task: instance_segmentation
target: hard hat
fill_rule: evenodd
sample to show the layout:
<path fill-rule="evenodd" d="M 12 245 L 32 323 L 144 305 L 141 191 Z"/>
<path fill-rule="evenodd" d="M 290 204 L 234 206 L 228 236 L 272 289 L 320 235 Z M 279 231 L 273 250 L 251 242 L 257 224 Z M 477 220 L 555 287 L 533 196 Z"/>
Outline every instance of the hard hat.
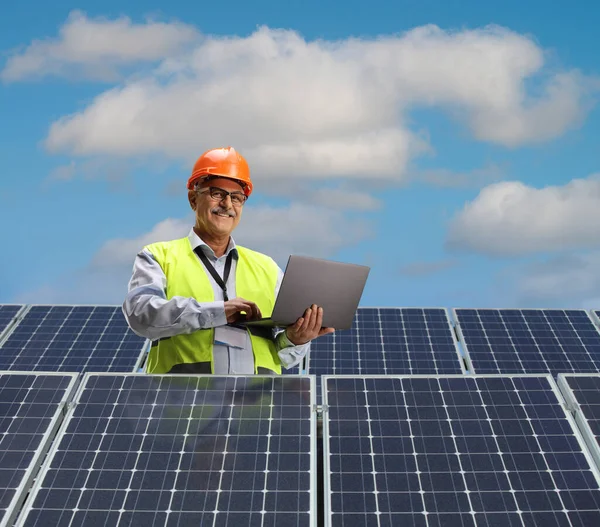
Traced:
<path fill-rule="evenodd" d="M 195 182 L 206 177 L 214 176 L 232 179 L 238 181 L 244 188 L 244 192 L 246 196 L 250 196 L 253 186 L 250 177 L 250 172 L 248 164 L 244 157 L 238 153 L 233 147 L 226 147 L 208 150 L 199 157 L 195 164 L 191 175 L 187 184 L 187 189 L 192 190 Z"/>

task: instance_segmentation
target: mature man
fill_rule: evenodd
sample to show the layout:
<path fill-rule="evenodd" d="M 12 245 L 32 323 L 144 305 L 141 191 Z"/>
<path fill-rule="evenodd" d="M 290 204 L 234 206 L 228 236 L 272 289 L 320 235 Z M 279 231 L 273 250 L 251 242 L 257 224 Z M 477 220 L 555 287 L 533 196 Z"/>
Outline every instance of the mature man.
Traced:
<path fill-rule="evenodd" d="M 185 238 L 147 245 L 136 256 L 128 293 L 123 304 L 123 311 L 130 327 L 137 334 L 153 341 L 148 359 L 147 372 L 154 373 L 276 374 L 299 363 L 309 350 L 310 342 L 317 337 L 333 332 L 333 328 L 322 328 L 322 307 L 310 306 L 295 324 L 282 330 L 246 329 L 235 324 L 243 320 L 270 316 L 284 273 L 270 257 L 235 244 L 231 234 L 240 221 L 243 207 L 253 188 L 247 161 L 231 147 L 208 150 L 197 160 L 187 184 L 189 202 L 196 215 L 194 226 Z"/>

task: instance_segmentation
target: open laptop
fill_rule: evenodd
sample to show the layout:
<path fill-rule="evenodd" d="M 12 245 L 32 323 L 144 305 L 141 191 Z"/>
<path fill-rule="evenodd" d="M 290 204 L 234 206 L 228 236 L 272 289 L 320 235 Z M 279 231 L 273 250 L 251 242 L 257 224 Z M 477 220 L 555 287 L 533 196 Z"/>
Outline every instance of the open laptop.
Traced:
<path fill-rule="evenodd" d="M 295 323 L 311 305 L 315 304 L 323 308 L 323 327 L 332 327 L 338 330 L 349 329 L 352 325 L 371 267 L 296 255 L 289 256 L 289 258 L 271 317 L 241 322 L 242 325 L 249 326 L 284 327 Z"/>

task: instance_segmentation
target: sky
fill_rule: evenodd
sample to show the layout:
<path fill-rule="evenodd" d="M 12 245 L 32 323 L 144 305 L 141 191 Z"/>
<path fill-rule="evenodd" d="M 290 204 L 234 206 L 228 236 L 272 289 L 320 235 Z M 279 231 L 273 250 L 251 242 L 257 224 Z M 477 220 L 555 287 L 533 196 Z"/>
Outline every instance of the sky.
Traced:
<path fill-rule="evenodd" d="M 229 2 L 219 9 L 200 2 L 84 2 L 76 5 L 59 1 L 10 3 L 0 20 L 0 232 L 4 248 L 0 262 L 0 303 L 122 304 L 136 253 L 146 244 L 185 236 L 193 224 L 185 186 L 195 160 L 210 147 L 233 146 L 248 160 L 255 189 L 233 234 L 237 243 L 273 256 L 283 269 L 291 253 L 368 265 L 372 268 L 361 302 L 363 306 L 437 307 L 600 308 L 600 124 L 599 2 L 586 1 L 526 2 L 430 1 L 289 1 Z"/>

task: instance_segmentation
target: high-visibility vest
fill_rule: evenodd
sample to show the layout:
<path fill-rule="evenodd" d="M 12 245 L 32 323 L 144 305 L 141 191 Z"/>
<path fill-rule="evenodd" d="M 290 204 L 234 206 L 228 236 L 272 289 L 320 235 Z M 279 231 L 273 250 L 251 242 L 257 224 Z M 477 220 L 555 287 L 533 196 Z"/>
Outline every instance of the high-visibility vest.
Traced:
<path fill-rule="evenodd" d="M 171 241 L 154 243 L 146 246 L 159 264 L 166 276 L 166 298 L 170 299 L 177 296 L 195 298 L 199 303 L 215 301 L 214 291 L 204 266 L 192 249 L 189 239 L 186 237 Z M 190 334 L 182 334 L 153 341 L 149 354 L 146 370 L 150 373 L 214 373 L 213 349 L 214 329 L 210 328 L 196 331 Z M 270 317 L 275 301 L 275 290 L 278 274 L 277 264 L 268 256 L 237 245 L 238 259 L 236 267 L 236 296 L 255 302 L 258 306 L 263 317 Z M 249 332 L 254 358 L 254 373 L 281 373 L 281 363 L 272 339 L 263 338 Z"/>

